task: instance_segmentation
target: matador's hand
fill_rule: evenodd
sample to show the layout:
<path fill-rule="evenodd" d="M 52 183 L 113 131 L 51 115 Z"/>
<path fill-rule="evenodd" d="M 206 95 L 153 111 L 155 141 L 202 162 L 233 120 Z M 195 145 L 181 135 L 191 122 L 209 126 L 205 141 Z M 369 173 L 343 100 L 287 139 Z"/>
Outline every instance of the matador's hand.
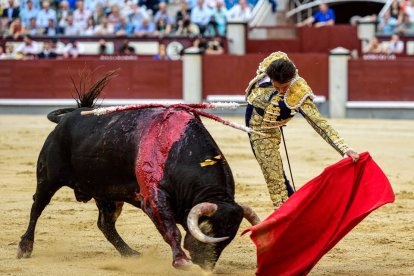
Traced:
<path fill-rule="evenodd" d="M 346 156 L 351 157 L 353 161 L 353 162 L 357 162 L 359 159 L 359 154 L 353 150 L 351 149 L 350 149 L 346 152 Z"/>

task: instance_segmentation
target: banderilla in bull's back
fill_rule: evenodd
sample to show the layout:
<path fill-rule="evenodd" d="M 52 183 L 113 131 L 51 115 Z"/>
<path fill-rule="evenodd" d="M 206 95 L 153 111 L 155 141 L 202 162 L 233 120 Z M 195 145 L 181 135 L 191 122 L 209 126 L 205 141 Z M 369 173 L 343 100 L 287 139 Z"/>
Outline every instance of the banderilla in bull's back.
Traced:
<path fill-rule="evenodd" d="M 55 110 L 48 114 L 48 119 L 57 124 L 55 128 L 48 136 L 39 155 L 37 165 L 37 186 L 28 227 L 19 244 L 17 258 L 30 257 L 33 250 L 35 228 L 38 218 L 53 196 L 62 186 L 73 188 L 76 200 L 84 202 L 94 199 L 99 211 L 98 226 L 108 241 L 124 256 L 140 254 L 127 245 L 117 232 L 115 224 L 125 202 L 142 209 L 152 221 L 164 239 L 171 246 L 174 268 L 185 268 L 194 263 L 208 270 L 213 269 L 222 251 L 235 237 L 243 217 L 247 218 L 253 225 L 261 221 L 250 207 L 238 205 L 234 199 L 234 180 L 229 166 L 217 145 L 198 116 L 206 116 L 231 126 L 237 125 L 202 111 L 197 108 L 206 108 L 208 104 L 197 106 L 190 105 L 133 107 L 116 107 L 111 112 L 105 111 L 102 116 L 82 115 L 82 113 L 96 113 L 94 103 L 109 80 L 116 75 L 112 70 L 106 74 L 87 91 L 82 91 L 83 84 L 76 88 L 78 107 Z M 182 236 L 176 224 L 181 224 L 185 231 L 184 248 L 188 250 L 190 256 L 186 255 L 181 246 Z M 242 127 L 243 131 L 250 131 Z"/>

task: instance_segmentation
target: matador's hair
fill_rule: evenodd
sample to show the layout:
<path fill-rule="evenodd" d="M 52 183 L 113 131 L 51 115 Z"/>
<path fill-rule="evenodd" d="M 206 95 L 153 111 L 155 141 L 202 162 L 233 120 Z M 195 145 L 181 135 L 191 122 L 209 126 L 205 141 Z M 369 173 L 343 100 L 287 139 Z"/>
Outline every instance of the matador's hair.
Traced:
<path fill-rule="evenodd" d="M 269 77 L 269 78 L 282 84 L 287 82 L 294 78 L 296 74 L 296 68 L 294 64 L 289 60 L 285 59 L 277 59 L 270 63 L 268 67 L 266 69 L 266 73 Z"/>

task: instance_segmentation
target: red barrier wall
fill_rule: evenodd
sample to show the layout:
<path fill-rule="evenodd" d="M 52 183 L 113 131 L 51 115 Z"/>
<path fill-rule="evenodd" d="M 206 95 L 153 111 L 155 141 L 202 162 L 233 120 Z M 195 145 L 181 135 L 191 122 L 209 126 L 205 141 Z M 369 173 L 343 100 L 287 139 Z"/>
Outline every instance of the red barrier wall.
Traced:
<path fill-rule="evenodd" d="M 356 26 L 346 25 L 337 25 L 319 28 L 309 27 L 297 28 L 297 37 L 290 39 L 275 39 L 271 40 L 247 39 L 246 44 L 246 53 L 260 53 L 267 54 L 278 50 L 290 53 L 328 53 L 330 50 L 340 46 L 351 50 L 356 49 L 360 52 L 361 48 L 361 43 L 357 35 L 357 30 Z M 278 29 L 278 27 L 268 27 L 268 29 Z M 259 27 L 262 29 L 266 27 Z M 285 27 L 281 27 L 283 30 Z"/>
<path fill-rule="evenodd" d="M 129 60 L 111 61 L 105 61 L 77 59 L 79 60 L 8 60 L 0 61 L 0 98 L 71 98 L 71 94 L 74 90 L 70 78 L 71 75 L 78 84 L 79 78 L 79 72 L 85 69 L 89 71 L 97 70 L 94 74 L 94 80 L 97 80 L 104 72 L 120 68 L 119 76 L 112 80 L 104 90 L 104 97 L 108 98 L 173 99 L 182 99 L 182 61 L 165 61 L 143 60 L 127 61 Z"/>
<path fill-rule="evenodd" d="M 227 94 L 242 95 L 249 82 L 255 75 L 256 70 L 259 64 L 266 56 L 261 54 L 250 54 L 243 56 L 228 55 L 216 56 L 203 55 L 203 99 L 208 95 L 214 95 Z M 291 54 L 289 56 L 294 62 L 299 70 L 300 75 L 307 81 L 312 88 L 315 94 L 328 97 L 328 54 Z"/>
<path fill-rule="evenodd" d="M 414 75 L 414 63 L 412 59 L 398 59 L 396 60 L 379 61 L 369 60 L 349 60 L 349 76 L 348 80 L 349 86 L 349 101 L 414 101 L 413 83 Z"/>

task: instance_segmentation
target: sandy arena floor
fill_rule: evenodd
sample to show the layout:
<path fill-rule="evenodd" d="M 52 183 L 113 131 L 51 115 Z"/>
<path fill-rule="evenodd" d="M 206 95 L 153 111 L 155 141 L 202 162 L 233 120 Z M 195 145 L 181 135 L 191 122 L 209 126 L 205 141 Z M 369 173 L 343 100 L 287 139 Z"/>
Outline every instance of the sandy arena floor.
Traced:
<path fill-rule="evenodd" d="M 171 267 L 171 251 L 148 218 L 139 209 L 126 205 L 117 224 L 119 232 L 132 247 L 142 252 L 144 256 L 133 258 L 121 258 L 95 225 L 98 215 L 94 200 L 85 204 L 77 202 L 71 189 L 63 188 L 57 193 L 43 213 L 37 225 L 34 249 L 31 259 L 16 260 L 17 245 L 27 226 L 32 199 L 36 185 L 35 169 L 37 156 L 47 135 L 54 126 L 43 116 L 0 116 L 0 197 L 2 202 L 0 216 L 1 225 L 0 236 L 0 275 L 199 275 L 210 275 L 196 268 L 187 272 L 177 271 Z M 396 202 L 374 212 L 357 227 L 319 262 L 310 275 L 414 275 L 414 121 L 360 120 L 330 120 L 350 145 L 359 151 L 369 151 L 388 176 L 396 194 Z M 253 207 L 262 219 L 271 213 L 272 208 L 263 177 L 250 149 L 246 134 L 211 121 L 204 120 L 226 157 L 233 171 L 236 182 L 236 198 L 238 202 Z M 337 153 L 313 131 L 302 118 L 295 118 L 285 131 L 296 185 L 300 186 L 317 175 L 327 166 L 339 160 Z M 223 253 L 213 274 L 230 275 L 254 275 L 256 262 L 255 248 L 247 235 L 237 237 Z M 240 232 L 248 227 L 247 221 L 242 223 Z M 242 117 L 230 119 L 242 123 Z"/>

